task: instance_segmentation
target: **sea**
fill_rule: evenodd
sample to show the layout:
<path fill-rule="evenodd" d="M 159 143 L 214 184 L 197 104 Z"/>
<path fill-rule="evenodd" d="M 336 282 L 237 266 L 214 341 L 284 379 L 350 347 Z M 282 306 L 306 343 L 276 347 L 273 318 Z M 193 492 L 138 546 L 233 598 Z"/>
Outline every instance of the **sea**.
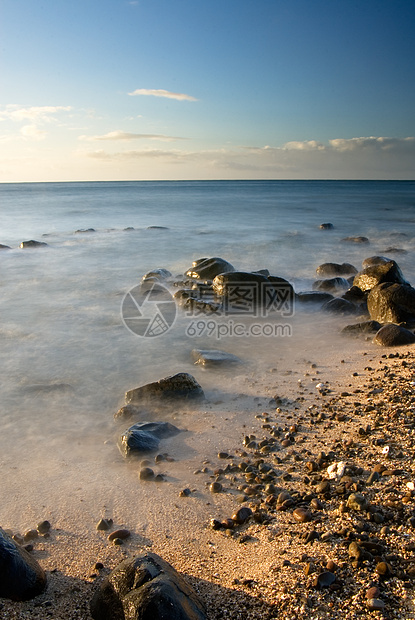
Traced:
<path fill-rule="evenodd" d="M 289 374 L 298 383 L 312 381 L 304 369 L 312 364 L 321 369 L 321 380 L 329 382 L 332 365 L 377 348 L 369 339 L 347 339 L 339 333 L 344 325 L 359 319 L 325 314 L 317 307 L 296 305 L 292 314 L 264 318 L 281 329 L 233 334 L 228 317 L 228 331 L 219 331 L 204 315 L 189 316 L 179 308 L 168 330 L 150 337 L 135 333 L 127 327 L 122 312 L 123 300 L 150 270 L 164 268 L 180 281 L 195 260 L 204 257 L 222 257 L 240 271 L 266 270 L 289 281 L 296 292 L 312 290 L 317 267 L 324 262 L 351 263 L 359 270 L 365 257 L 384 254 L 397 261 L 408 281 L 415 284 L 415 181 L 232 181 L 172 181 L 32 183 L 0 184 L 0 243 L 11 247 L 1 251 L 0 306 L 1 379 L 0 384 L 0 526 L 27 525 L 28 515 L 39 518 L 41 510 L 58 512 L 61 501 L 66 507 L 101 491 L 107 498 L 114 486 L 137 484 L 137 470 L 126 466 L 117 446 L 117 438 L 128 424 L 114 420 L 114 414 L 124 403 L 125 391 L 179 372 L 191 372 L 206 392 L 207 404 L 181 415 L 178 406 L 168 414 L 168 419 L 187 429 L 189 440 L 175 439 L 168 448 L 183 468 L 176 472 L 176 483 L 180 486 L 208 443 L 210 451 L 230 447 L 230 440 L 240 441 L 237 425 L 238 410 L 268 406 L 276 392 L 295 397 L 293 384 L 282 383 Z M 191 353 L 194 349 L 219 349 L 238 356 L 243 363 L 226 371 L 195 366 Z M 21 242 L 35 239 L 48 245 L 21 250 Z M 234 420 L 228 434 L 213 429 L 224 428 L 223 416 Z M 344 237 L 367 236 L 368 243 L 344 242 Z M 319 228 L 322 223 L 332 223 L 331 231 Z M 243 317 L 244 322 L 258 321 L 258 317 Z"/>

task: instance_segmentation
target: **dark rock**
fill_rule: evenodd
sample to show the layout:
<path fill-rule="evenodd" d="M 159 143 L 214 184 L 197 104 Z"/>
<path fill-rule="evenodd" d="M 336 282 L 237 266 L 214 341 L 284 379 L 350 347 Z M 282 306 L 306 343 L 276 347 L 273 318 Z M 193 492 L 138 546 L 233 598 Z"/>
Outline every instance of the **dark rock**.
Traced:
<path fill-rule="evenodd" d="M 342 298 L 353 303 L 362 305 L 366 303 L 367 297 L 367 293 L 362 291 L 362 290 L 355 286 L 351 286 L 342 296 Z"/>
<path fill-rule="evenodd" d="M 0 528 L 0 597 L 7 598 L 16 601 L 22 601 L 30 599 L 40 594 L 44 589 L 46 585 L 46 576 L 44 571 L 33 557 L 24 549 L 15 543 L 5 531 Z"/>
<path fill-rule="evenodd" d="M 212 281 L 217 275 L 235 271 L 234 267 L 227 261 L 221 258 L 215 257 L 211 258 L 204 258 L 194 261 L 191 269 L 187 270 L 185 275 L 190 278 L 204 280 Z"/>
<path fill-rule="evenodd" d="M 204 394 L 202 388 L 193 376 L 187 373 L 178 373 L 178 374 L 165 378 L 153 383 L 147 384 L 129 391 L 126 394 L 126 402 L 129 404 L 139 404 L 143 402 L 155 400 L 198 399 L 204 398 Z"/>
<path fill-rule="evenodd" d="M 129 404 L 122 407 L 113 415 L 115 419 L 123 420 L 128 420 L 132 418 L 137 418 L 143 411 L 142 409 L 133 405 Z"/>
<path fill-rule="evenodd" d="M 131 536 L 131 532 L 127 529 L 118 529 L 111 533 L 108 537 L 108 541 L 113 541 L 117 538 L 123 540 L 125 540 Z"/>
<path fill-rule="evenodd" d="M 155 226 L 149 226 L 148 225 L 147 230 L 169 230 L 169 228 L 167 227 L 162 226 L 158 226 L 154 225 Z"/>
<path fill-rule="evenodd" d="M 362 268 L 365 269 L 372 266 L 384 264 L 390 262 L 391 259 L 384 256 L 381 256 L 377 255 L 375 256 L 369 257 L 363 260 L 362 264 Z"/>
<path fill-rule="evenodd" d="M 384 610 L 385 606 L 385 602 L 380 599 L 376 598 L 370 598 L 372 599 L 367 599 L 367 604 L 369 611 L 380 611 Z"/>
<path fill-rule="evenodd" d="M 20 244 L 20 248 L 25 249 L 30 248 L 34 248 L 38 247 L 47 246 L 48 244 L 44 242 L 40 242 L 35 240 L 30 240 L 28 241 L 24 241 Z"/>
<path fill-rule="evenodd" d="M 332 230 L 334 227 L 335 226 L 331 223 L 323 223 L 318 227 L 322 230 Z"/>
<path fill-rule="evenodd" d="M 362 244 L 367 244 L 369 243 L 369 239 L 367 237 L 361 236 L 348 236 L 350 237 L 343 238 L 342 241 L 345 242 L 355 243 Z"/>
<path fill-rule="evenodd" d="M 307 509 L 302 507 L 298 507 L 293 511 L 293 515 L 296 521 L 300 523 L 304 523 L 309 522 L 312 520 L 312 513 L 308 510 Z"/>
<path fill-rule="evenodd" d="M 10 247 L 10 246 L 5 245 L 1 244 L 0 245 L 0 250 L 12 249 Z"/>
<path fill-rule="evenodd" d="M 349 288 L 349 282 L 345 278 L 341 277 L 328 278 L 330 279 L 319 280 L 315 281 L 312 286 L 313 290 L 327 292 L 337 294 L 344 292 Z"/>
<path fill-rule="evenodd" d="M 172 566 L 154 553 L 145 553 L 131 560 L 126 560 L 117 566 L 98 588 L 91 601 L 90 606 L 91 615 L 96 620 L 206 620 L 206 614 L 203 605 L 193 590 L 175 570 Z"/>
<path fill-rule="evenodd" d="M 334 298 L 332 294 L 326 292 L 320 291 L 307 291 L 305 292 L 301 292 L 296 295 L 296 300 L 301 303 L 315 303 L 322 304 Z"/>
<path fill-rule="evenodd" d="M 415 289 L 410 286 L 396 283 L 385 282 L 374 287 L 369 293 L 367 301 L 368 309 L 371 319 L 379 321 L 381 323 L 401 323 L 407 321 L 415 320 Z"/>
<path fill-rule="evenodd" d="M 350 314 L 356 314 L 357 308 L 353 303 L 342 298 L 335 298 L 323 304 L 322 309 L 323 311 L 332 313 L 345 315 Z"/>
<path fill-rule="evenodd" d="M 79 229 L 74 232 L 76 233 L 92 233 L 96 232 L 95 229 L 91 228 L 87 228 L 89 229 Z"/>
<path fill-rule="evenodd" d="M 142 480 L 154 480 L 155 476 L 154 470 L 148 467 L 144 467 L 140 470 L 139 474 L 139 478 Z"/>
<path fill-rule="evenodd" d="M 249 520 L 249 519 L 253 514 L 252 510 L 248 507 L 240 507 L 232 516 L 232 520 L 237 524 L 242 524 Z"/>
<path fill-rule="evenodd" d="M 329 278 L 337 276 L 341 276 L 352 275 L 357 274 L 357 269 L 352 265 L 348 263 L 339 264 L 328 262 L 330 263 L 325 263 L 319 266 L 316 270 L 316 274 L 324 278 Z"/>
<path fill-rule="evenodd" d="M 51 525 L 49 521 L 45 520 L 40 522 L 37 525 L 37 529 L 40 534 L 45 534 L 49 532 L 51 528 Z"/>
<path fill-rule="evenodd" d="M 405 279 L 399 267 L 395 261 L 391 260 L 387 262 L 382 262 L 365 268 L 356 275 L 353 281 L 353 285 L 358 287 L 363 291 L 370 290 L 375 286 L 384 282 L 394 282 L 400 284 L 409 285 Z"/>
<path fill-rule="evenodd" d="M 324 587 L 328 587 L 334 583 L 336 579 L 336 577 L 333 573 L 329 571 L 325 571 L 316 576 L 313 582 L 314 587 L 318 588 L 319 589 Z"/>
<path fill-rule="evenodd" d="M 126 457 L 143 452 L 156 450 L 159 447 L 160 439 L 167 438 L 175 435 L 181 431 L 178 428 L 167 422 L 142 422 L 133 425 L 122 434 L 118 442 L 118 446 L 123 456 Z"/>
<path fill-rule="evenodd" d="M 229 365 L 239 364 L 243 363 L 241 359 L 234 355 L 220 350 L 206 350 L 194 349 L 191 353 L 192 358 L 195 364 L 200 365 L 206 367 L 221 367 Z"/>
<path fill-rule="evenodd" d="M 415 343 L 415 337 L 414 333 L 403 327 L 395 324 L 389 323 L 380 328 L 374 338 L 373 342 L 381 346 L 398 346 Z"/>
<path fill-rule="evenodd" d="M 390 247 L 386 249 L 385 252 L 389 253 L 398 254 L 407 254 L 408 252 L 408 251 L 402 248 Z"/>
<path fill-rule="evenodd" d="M 166 269 L 162 268 L 158 268 L 156 269 L 151 271 L 147 273 L 143 276 L 143 280 L 145 280 L 149 278 L 155 278 L 158 280 L 165 280 L 172 276 L 171 272 Z"/>
<path fill-rule="evenodd" d="M 381 328 L 381 324 L 376 321 L 371 320 L 367 321 L 361 322 L 355 324 L 351 324 L 346 326 L 342 329 L 342 333 L 350 335 L 362 334 L 369 333 L 375 333 Z"/>

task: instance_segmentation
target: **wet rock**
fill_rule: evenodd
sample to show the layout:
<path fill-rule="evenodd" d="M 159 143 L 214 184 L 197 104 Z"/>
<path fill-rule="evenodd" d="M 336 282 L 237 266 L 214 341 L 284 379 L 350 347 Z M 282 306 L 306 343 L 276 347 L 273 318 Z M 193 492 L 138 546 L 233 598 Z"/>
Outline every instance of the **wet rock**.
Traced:
<path fill-rule="evenodd" d="M 342 298 L 352 302 L 353 303 L 362 305 L 366 304 L 367 297 L 367 293 L 363 291 L 359 288 L 355 286 L 351 286 L 342 296 Z"/>
<path fill-rule="evenodd" d="M 312 520 L 312 513 L 308 510 L 307 509 L 302 507 L 298 507 L 293 511 L 293 515 L 296 521 L 300 523 L 304 523 L 309 522 Z"/>
<path fill-rule="evenodd" d="M 172 276 L 171 272 L 166 269 L 162 268 L 157 268 L 147 273 L 143 276 L 143 280 L 145 280 L 149 278 L 154 278 L 157 280 L 165 280 Z"/>
<path fill-rule="evenodd" d="M 375 568 L 375 570 L 379 575 L 380 576 L 385 578 L 390 576 L 393 575 L 393 570 L 391 566 L 386 562 L 381 561 L 383 562 L 378 562 L 378 563 Z"/>
<path fill-rule="evenodd" d="M 145 467 L 140 470 L 139 474 L 139 478 L 142 480 L 154 480 L 155 476 L 154 470 L 148 467 Z"/>
<path fill-rule="evenodd" d="M 375 333 L 381 328 L 381 324 L 378 321 L 371 320 L 367 321 L 361 322 L 355 324 L 351 324 L 346 326 L 342 329 L 342 333 L 348 335 L 356 335 L 370 333 Z"/>
<path fill-rule="evenodd" d="M 187 270 L 185 275 L 190 278 L 211 281 L 218 275 L 221 274 L 235 271 L 234 267 L 227 261 L 221 258 L 215 257 L 211 258 L 204 258 L 194 261 L 191 269 Z"/>
<path fill-rule="evenodd" d="M 16 601 L 21 601 L 28 600 L 40 594 L 44 589 L 46 585 L 46 574 L 34 558 L 24 549 L 15 543 L 5 531 L 0 528 L 0 597 L 7 598 Z"/>
<path fill-rule="evenodd" d="M 191 356 L 195 364 L 209 368 L 212 367 L 220 367 L 243 363 L 241 359 L 234 355 L 220 350 L 205 350 L 195 349 L 191 351 Z"/>
<path fill-rule="evenodd" d="M 25 241 L 21 242 L 20 247 L 22 249 L 34 248 L 39 247 L 47 246 L 48 244 L 44 242 L 40 242 L 35 240 L 27 240 L 29 241 Z"/>
<path fill-rule="evenodd" d="M 147 230 L 169 230 L 169 228 L 164 226 L 152 225 L 147 227 Z"/>
<path fill-rule="evenodd" d="M 323 311 L 328 312 L 335 314 L 345 315 L 356 314 L 358 308 L 351 302 L 341 298 L 335 298 L 323 304 L 322 309 Z"/>
<path fill-rule="evenodd" d="M 322 230 L 332 230 L 334 227 L 335 226 L 331 223 L 323 223 L 318 227 Z"/>
<path fill-rule="evenodd" d="M 171 437 L 179 433 L 180 429 L 167 422 L 143 422 L 135 424 L 125 431 L 120 437 L 118 442 L 118 446 L 122 455 L 126 457 L 143 452 L 156 450 L 159 446 L 160 440 L 166 438 Z"/>
<path fill-rule="evenodd" d="M 206 620 L 206 613 L 203 605 L 194 591 L 174 568 L 155 553 L 147 553 L 125 561 L 118 565 L 104 581 L 93 596 L 90 605 L 91 614 L 94 620 L 124 620 L 128 619 L 155 620 Z"/>
<path fill-rule="evenodd" d="M 363 260 L 362 264 L 362 268 L 365 269 L 368 267 L 372 267 L 372 266 L 384 264 L 390 262 L 391 259 L 387 257 L 383 256 L 376 255 L 376 256 L 369 257 Z"/>
<path fill-rule="evenodd" d="M 335 277 L 327 279 L 319 280 L 314 282 L 312 286 L 313 290 L 318 291 L 328 292 L 334 294 L 339 294 L 345 292 L 350 287 L 348 282 L 345 278 L 341 277 Z"/>
<path fill-rule="evenodd" d="M 142 413 L 142 409 L 133 405 L 129 404 L 122 407 L 114 414 L 114 419 L 125 420 L 129 420 L 132 418 L 136 418 Z"/>
<path fill-rule="evenodd" d="M 390 323 L 380 328 L 374 337 L 373 342 L 381 346 L 387 346 L 387 347 L 411 344 L 415 342 L 415 336 L 413 332 L 401 326 Z"/>
<path fill-rule="evenodd" d="M 349 544 L 348 551 L 349 558 L 353 561 L 358 562 L 362 560 L 364 552 L 357 542 L 353 541 L 353 542 Z"/>
<path fill-rule="evenodd" d="M 249 520 L 249 519 L 253 514 L 252 510 L 248 507 L 243 506 L 235 512 L 232 516 L 232 520 L 237 524 L 242 524 Z"/>
<path fill-rule="evenodd" d="M 76 234 L 83 233 L 92 233 L 96 232 L 95 229 L 91 228 L 87 228 L 89 229 L 79 229 L 75 231 Z"/>
<path fill-rule="evenodd" d="M 11 247 L 3 244 L 0 244 L 0 250 L 4 250 L 11 249 Z"/>
<path fill-rule="evenodd" d="M 334 263 L 328 262 L 330 263 L 325 263 L 319 266 L 316 270 L 316 274 L 324 278 L 329 278 L 337 276 L 342 276 L 353 275 L 358 273 L 356 268 L 352 265 L 348 263 L 344 263 L 340 264 Z"/>
<path fill-rule="evenodd" d="M 383 262 L 373 265 L 367 267 L 358 273 L 353 280 L 353 285 L 358 287 L 363 291 L 370 290 L 375 286 L 384 282 L 392 282 L 400 284 L 409 285 L 405 279 L 398 265 L 393 259 L 387 262 Z"/>
<path fill-rule="evenodd" d="M 127 404 L 133 404 L 137 405 L 147 401 L 162 400 L 167 400 L 200 399 L 204 398 L 203 390 L 199 384 L 193 376 L 187 373 L 180 373 L 126 392 L 126 400 Z"/>
<path fill-rule="evenodd" d="M 212 493 L 218 493 L 222 492 L 223 488 L 222 484 L 219 482 L 215 481 L 210 484 L 209 489 L 211 492 Z"/>
<path fill-rule="evenodd" d="M 363 236 L 350 236 L 345 238 L 344 238 L 340 241 L 346 242 L 360 244 L 369 244 L 369 240 L 367 237 Z"/>
<path fill-rule="evenodd" d="M 368 295 L 367 302 L 368 309 L 371 319 L 384 323 L 401 323 L 406 321 L 415 320 L 415 289 L 410 286 L 394 283 L 385 282 L 372 288 Z"/>
<path fill-rule="evenodd" d="M 234 271 L 216 276 L 212 284 L 214 292 L 222 301 L 225 313 L 230 314 L 234 313 L 239 314 L 244 313 L 248 314 L 258 308 L 265 308 L 269 311 L 274 310 L 291 313 L 295 295 L 292 285 L 283 278 L 272 276 L 267 277 L 258 273 L 244 272 L 238 272 Z"/>
<path fill-rule="evenodd" d="M 326 292 L 320 291 L 307 291 L 305 292 L 301 292 L 296 295 L 296 301 L 303 303 L 308 303 L 319 304 L 321 305 L 326 302 L 334 298 L 332 294 Z"/>
<path fill-rule="evenodd" d="M 111 533 L 108 537 L 108 541 L 113 541 L 118 538 L 118 539 L 125 540 L 131 536 L 131 532 L 127 529 L 118 529 Z"/>

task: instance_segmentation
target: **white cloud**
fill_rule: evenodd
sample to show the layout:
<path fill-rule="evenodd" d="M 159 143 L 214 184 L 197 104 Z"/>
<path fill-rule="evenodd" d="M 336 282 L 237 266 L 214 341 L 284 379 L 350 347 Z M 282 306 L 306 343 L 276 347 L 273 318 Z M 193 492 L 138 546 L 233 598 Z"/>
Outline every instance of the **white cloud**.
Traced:
<path fill-rule="evenodd" d="M 25 125 L 19 130 L 22 136 L 27 139 L 39 141 L 44 140 L 47 134 L 47 132 L 39 129 L 34 123 L 29 125 Z"/>
<path fill-rule="evenodd" d="M 153 140 L 168 141 L 183 140 L 184 138 L 177 137 L 164 135 L 160 134 L 142 134 L 120 131 L 122 130 L 116 130 L 103 135 L 99 135 L 91 136 L 83 135 L 79 136 L 79 140 L 88 141 L 127 141 L 147 139 Z"/>
<path fill-rule="evenodd" d="M 163 89 L 137 89 L 132 92 L 127 94 L 131 96 L 152 96 L 173 99 L 181 101 L 197 101 L 197 99 L 192 96 L 186 94 L 178 93 L 171 92 Z"/>
<path fill-rule="evenodd" d="M 3 120 L 9 119 L 17 122 L 32 121 L 38 121 L 49 122 L 55 120 L 55 115 L 60 112 L 67 112 L 73 109 L 71 106 L 37 106 L 25 107 L 13 104 L 8 104 L 2 109 L 0 109 L 0 119 Z"/>

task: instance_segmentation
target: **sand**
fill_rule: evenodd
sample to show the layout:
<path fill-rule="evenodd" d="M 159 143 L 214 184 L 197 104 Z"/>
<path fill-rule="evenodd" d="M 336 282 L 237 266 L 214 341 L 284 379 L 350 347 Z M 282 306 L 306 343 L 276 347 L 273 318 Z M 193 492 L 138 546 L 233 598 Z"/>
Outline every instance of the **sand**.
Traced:
<path fill-rule="evenodd" d="M 198 428 L 194 427 L 184 441 L 174 438 L 167 451 L 176 459 L 153 468 L 165 474 L 166 482 L 159 483 L 138 481 L 137 465 L 114 466 L 98 497 L 88 497 L 88 476 L 93 480 L 102 464 L 81 467 L 79 488 L 66 488 L 63 473 L 34 472 L 56 500 L 21 510 L 18 488 L 10 500 L 9 519 L 0 525 L 20 534 L 47 518 L 52 526 L 49 537 L 40 536 L 33 542 L 33 555 L 47 572 L 48 584 L 43 595 L 24 603 L 0 600 L 0 617 L 9 620 L 25 619 L 90 620 L 89 602 L 97 586 L 120 561 L 147 550 L 157 553 L 177 569 L 206 603 L 208 619 L 249 620 L 271 618 L 350 619 L 373 616 L 406 620 L 415 617 L 413 594 L 415 555 L 409 543 L 414 542 L 415 525 L 408 521 L 415 513 L 413 484 L 414 476 L 415 347 L 392 351 L 370 347 L 366 355 L 363 350 L 342 360 L 340 351 L 336 359 L 323 366 L 304 359 L 302 374 L 287 374 L 275 395 L 272 368 L 251 387 L 259 396 L 241 396 L 236 402 L 213 403 L 202 412 Z M 245 481 L 240 462 L 254 463 L 260 459 L 272 464 L 276 473 L 275 486 L 292 494 L 295 504 L 285 510 L 264 502 L 266 495 L 259 490 L 244 502 L 261 516 L 231 530 L 211 528 L 211 519 L 224 520 L 240 507 L 237 498 Z M 374 508 L 361 513 L 348 508 L 343 496 L 319 497 L 315 491 L 317 478 L 328 478 L 326 466 L 341 461 L 347 465 L 351 484 L 363 494 Z M 275 451 L 268 455 L 242 445 L 245 435 L 268 438 L 273 427 L 281 428 Z M 376 541 L 383 545 L 383 554 L 372 554 L 354 566 L 348 551 L 351 541 Z M 95 530 L 100 517 L 112 517 L 113 529 L 127 528 L 132 535 L 119 547 L 107 540 L 108 533 Z M 309 507 L 313 520 L 300 524 L 293 515 L 294 507 L 311 501 L 307 494 L 321 501 L 321 508 Z M 385 605 L 382 611 L 369 611 L 366 593 L 373 584 L 379 587 L 378 599 Z M 317 588 L 313 582 L 328 564 L 336 579 L 330 587 Z M 364 484 L 375 465 L 383 465 L 388 473 L 370 487 Z M 322 469 L 312 472 L 307 464 L 317 459 L 320 452 L 332 453 Z M 390 573 L 382 578 L 375 569 L 381 560 L 388 564 Z M 223 485 L 223 492 L 212 494 L 208 486 L 216 479 Z M 123 484 L 127 472 L 136 479 L 137 489 Z M 372 520 L 376 511 L 385 519 L 379 524 Z M 54 496 L 53 487 L 60 479 L 62 487 Z M 203 433 L 208 426 L 216 426 L 215 433 Z M 292 437 L 287 447 L 281 445 L 286 435 Z M 180 496 L 180 490 L 190 488 L 190 496 Z M 199 460 L 203 441 L 205 460 Z M 219 458 L 218 452 L 228 453 L 228 458 Z M 230 463 L 232 471 L 221 473 Z M 184 424 L 186 413 L 179 420 Z"/>

